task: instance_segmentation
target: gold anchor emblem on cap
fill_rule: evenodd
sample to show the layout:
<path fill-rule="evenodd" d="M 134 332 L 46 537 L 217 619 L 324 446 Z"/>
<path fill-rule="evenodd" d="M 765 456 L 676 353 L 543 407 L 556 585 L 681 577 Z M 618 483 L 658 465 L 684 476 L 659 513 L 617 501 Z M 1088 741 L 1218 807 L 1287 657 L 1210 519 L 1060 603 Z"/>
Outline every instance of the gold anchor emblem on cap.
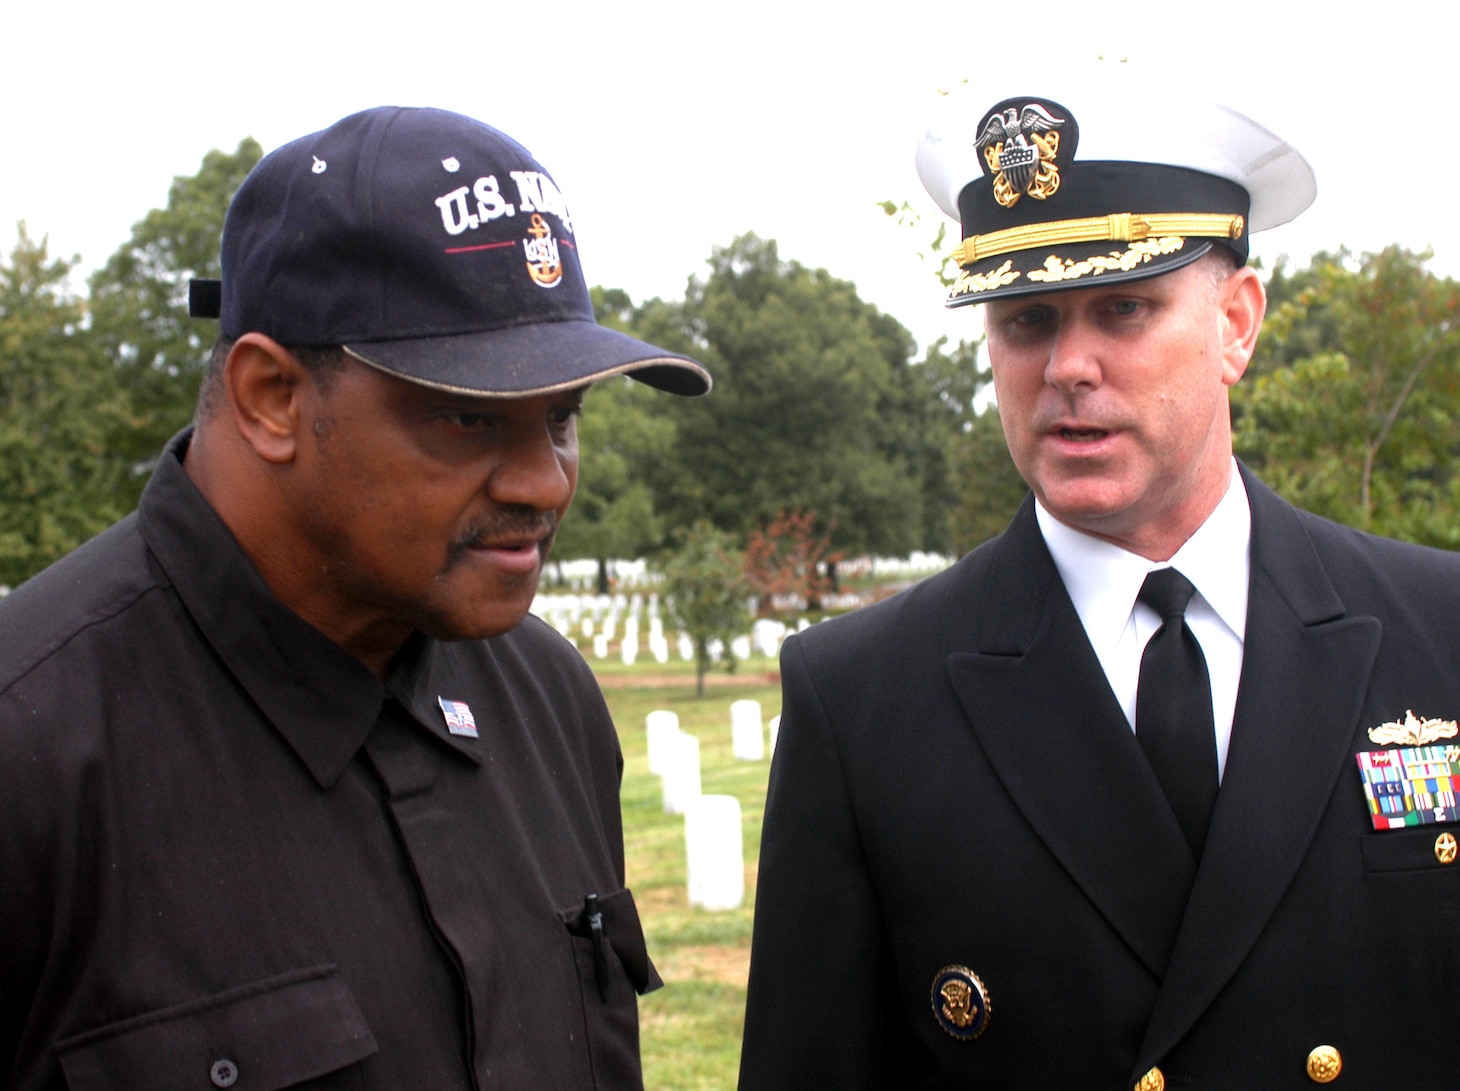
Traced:
<path fill-rule="evenodd" d="M 533 237 L 524 243 L 528 272 L 535 283 L 545 287 L 555 286 L 562 279 L 563 269 L 557 242 L 553 239 L 551 229 L 540 214 L 534 213 L 527 231 Z"/>

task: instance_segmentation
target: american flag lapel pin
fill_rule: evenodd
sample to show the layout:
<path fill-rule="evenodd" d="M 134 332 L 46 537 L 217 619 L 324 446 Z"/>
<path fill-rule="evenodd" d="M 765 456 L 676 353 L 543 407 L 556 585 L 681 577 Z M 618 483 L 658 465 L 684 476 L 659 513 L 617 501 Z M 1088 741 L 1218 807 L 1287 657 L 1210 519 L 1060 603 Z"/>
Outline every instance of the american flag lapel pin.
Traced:
<path fill-rule="evenodd" d="M 470 708 L 465 702 L 450 700 L 444 697 L 437 697 L 447 728 L 452 735 L 473 738 L 479 738 L 478 730 Z"/>

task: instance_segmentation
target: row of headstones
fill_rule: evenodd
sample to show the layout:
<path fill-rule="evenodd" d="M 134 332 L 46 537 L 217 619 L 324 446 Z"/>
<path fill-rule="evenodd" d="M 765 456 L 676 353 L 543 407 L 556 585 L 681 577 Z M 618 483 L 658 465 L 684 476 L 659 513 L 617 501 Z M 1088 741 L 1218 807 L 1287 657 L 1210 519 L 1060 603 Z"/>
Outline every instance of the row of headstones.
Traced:
<path fill-rule="evenodd" d="M 664 813 L 684 815 L 689 904 L 712 910 L 737 909 L 744 900 L 744 860 L 741 808 L 734 796 L 702 793 L 698 737 L 681 731 L 676 712 L 656 709 L 646 716 L 649 770 L 661 778 Z M 756 762 L 768 756 L 760 704 L 753 700 L 738 700 L 731 704 L 732 751 L 737 759 Z M 769 723 L 769 750 L 773 754 L 781 717 L 773 716 Z"/>
<path fill-rule="evenodd" d="M 583 593 L 596 586 L 598 579 L 598 561 L 589 559 L 560 560 L 554 558 L 549 560 L 545 580 L 556 586 L 566 586 Z M 606 562 L 610 579 L 619 587 L 635 587 L 652 586 L 662 578 L 657 572 L 651 571 L 646 560 L 641 558 L 632 560 L 611 559 Z"/>
<path fill-rule="evenodd" d="M 579 637 L 590 640 L 594 659 L 607 659 L 621 621 L 623 629 L 618 651 L 625 665 L 633 665 L 641 652 L 640 618 L 645 611 L 645 597 L 637 594 L 608 596 L 542 595 L 534 602 L 533 611 L 551 624 L 567 639 Z M 778 655 L 780 645 L 790 630 L 784 623 L 769 619 L 758 619 L 752 623 L 750 632 L 731 640 L 731 652 L 738 661 L 747 660 L 754 652 L 772 659 Z M 660 664 L 668 663 L 671 654 L 671 646 L 659 613 L 658 595 L 647 597 L 648 626 L 647 651 Z M 694 658 L 694 641 L 686 634 L 679 631 L 673 650 L 686 662 Z M 708 649 L 712 658 L 719 660 L 724 649 L 720 641 L 713 641 Z M 804 629 L 810 624 L 804 618 L 798 627 Z"/>

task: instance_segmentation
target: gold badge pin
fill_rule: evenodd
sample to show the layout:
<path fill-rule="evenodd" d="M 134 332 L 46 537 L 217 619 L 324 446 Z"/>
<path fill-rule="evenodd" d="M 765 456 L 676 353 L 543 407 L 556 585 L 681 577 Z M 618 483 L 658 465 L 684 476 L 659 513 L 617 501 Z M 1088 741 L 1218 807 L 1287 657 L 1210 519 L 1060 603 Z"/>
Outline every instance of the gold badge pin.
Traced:
<path fill-rule="evenodd" d="M 1164 1075 L 1158 1067 L 1152 1067 L 1135 1086 L 1135 1091 L 1164 1091 L 1165 1086 Z"/>
<path fill-rule="evenodd" d="M 1441 864 L 1448 865 L 1454 863 L 1460 850 L 1460 844 L 1452 833 L 1447 832 L 1439 835 L 1434 843 L 1434 853 L 1437 859 Z"/>
<path fill-rule="evenodd" d="M 1424 746 L 1444 738 L 1452 738 L 1460 734 L 1460 728 L 1454 720 L 1443 720 L 1436 718 L 1419 719 L 1411 710 L 1407 710 L 1404 722 L 1390 721 L 1368 730 L 1368 736 L 1372 742 L 1382 745 Z"/>
<path fill-rule="evenodd" d="M 965 1041 L 977 1039 L 987 1027 L 992 1012 L 987 990 L 980 978 L 965 966 L 945 966 L 935 977 L 932 987 L 932 1007 L 939 1026 L 952 1037 Z"/>

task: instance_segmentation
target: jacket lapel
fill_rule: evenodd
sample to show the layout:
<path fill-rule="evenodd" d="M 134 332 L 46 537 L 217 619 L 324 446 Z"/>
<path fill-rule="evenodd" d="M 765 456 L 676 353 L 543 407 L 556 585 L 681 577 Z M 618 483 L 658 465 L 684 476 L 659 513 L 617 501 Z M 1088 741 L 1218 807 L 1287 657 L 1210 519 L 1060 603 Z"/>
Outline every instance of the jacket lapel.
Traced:
<path fill-rule="evenodd" d="M 1227 765 L 1190 902 L 1135 1071 L 1143 1072 L 1187 1032 L 1248 955 L 1304 859 L 1339 777 L 1349 767 L 1351 742 L 1380 641 L 1381 624 L 1373 617 L 1348 617 L 1295 511 L 1243 469 L 1253 517 L 1252 563 L 1242 672 Z"/>
<path fill-rule="evenodd" d="M 1182 833 L 1122 714 L 1040 535 L 1030 499 L 1026 501 L 1007 532 L 995 544 L 975 614 L 977 652 L 954 654 L 948 659 L 948 675 L 976 735 L 1006 791 L 1043 842 L 1156 978 L 1162 977 L 1179 929 L 1195 867 Z"/>

